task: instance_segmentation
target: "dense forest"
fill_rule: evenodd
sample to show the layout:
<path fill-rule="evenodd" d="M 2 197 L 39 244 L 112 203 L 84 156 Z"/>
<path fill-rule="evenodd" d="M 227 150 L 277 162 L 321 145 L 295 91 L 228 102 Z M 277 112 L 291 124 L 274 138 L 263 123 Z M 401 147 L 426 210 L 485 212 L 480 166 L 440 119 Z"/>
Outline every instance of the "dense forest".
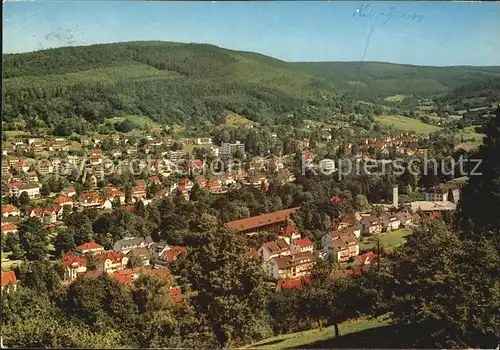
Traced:
<path fill-rule="evenodd" d="M 160 123 L 202 125 L 206 123 L 217 125 L 224 122 L 224 116 L 229 112 L 237 113 L 251 120 L 271 125 L 290 115 L 298 119 L 322 119 L 337 112 L 348 113 L 357 100 L 375 101 L 391 94 L 426 94 L 443 93 L 462 85 L 500 76 L 500 69 L 496 67 L 422 67 L 375 63 L 289 63 L 255 53 L 235 51 L 204 44 L 186 44 L 163 42 L 129 42 L 125 43 L 60 48 L 28 53 L 3 55 L 3 87 L 4 91 L 3 106 L 4 126 L 5 130 L 47 128 L 53 133 L 56 125 L 70 121 L 72 125 L 79 124 L 81 130 L 87 123 L 89 127 L 103 123 L 108 117 L 130 115 L 144 115 Z M 373 108 L 365 104 L 362 109 Z"/>

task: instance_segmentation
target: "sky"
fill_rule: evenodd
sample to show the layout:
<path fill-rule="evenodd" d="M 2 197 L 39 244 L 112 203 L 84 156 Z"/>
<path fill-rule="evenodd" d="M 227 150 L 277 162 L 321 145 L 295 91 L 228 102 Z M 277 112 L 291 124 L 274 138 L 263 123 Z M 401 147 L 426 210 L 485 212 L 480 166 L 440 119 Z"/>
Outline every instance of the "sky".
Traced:
<path fill-rule="evenodd" d="M 419 2 L 415 1 L 373 2 L 298 1 L 234 2 L 206 1 L 202 2 L 68 1 L 18 1 L 3 2 L 3 53 L 14 53 L 40 50 L 53 47 L 142 40 L 159 40 L 181 42 L 207 43 L 231 49 L 257 52 L 287 61 L 375 61 L 436 66 L 459 65 L 500 65 L 500 2 Z"/>

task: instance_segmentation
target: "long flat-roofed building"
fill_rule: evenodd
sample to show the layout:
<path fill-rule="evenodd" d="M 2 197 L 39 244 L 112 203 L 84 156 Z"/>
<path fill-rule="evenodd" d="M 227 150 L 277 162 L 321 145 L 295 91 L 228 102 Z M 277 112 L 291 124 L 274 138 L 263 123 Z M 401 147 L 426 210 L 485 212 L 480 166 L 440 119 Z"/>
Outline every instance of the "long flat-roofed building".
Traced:
<path fill-rule="evenodd" d="M 286 222 L 287 219 L 291 214 L 296 212 L 299 207 L 294 207 L 296 208 L 292 208 L 252 217 L 246 219 L 242 219 L 228 222 L 223 225 L 230 230 L 235 231 L 239 233 L 246 233 L 265 232 L 263 231 L 280 233 L 282 228 L 282 227 Z"/>

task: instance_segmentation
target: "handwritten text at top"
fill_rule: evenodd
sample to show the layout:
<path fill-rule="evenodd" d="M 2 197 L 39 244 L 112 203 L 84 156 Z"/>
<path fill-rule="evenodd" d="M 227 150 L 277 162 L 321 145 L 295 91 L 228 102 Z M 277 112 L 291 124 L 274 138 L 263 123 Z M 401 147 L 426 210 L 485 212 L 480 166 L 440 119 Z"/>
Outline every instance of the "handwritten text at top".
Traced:
<path fill-rule="evenodd" d="M 397 11 L 395 7 L 391 7 L 386 11 L 379 11 L 372 7 L 371 8 L 369 4 L 365 4 L 356 9 L 353 15 L 355 17 L 371 19 L 375 20 L 382 19 L 384 20 L 383 25 L 386 25 L 389 21 L 393 20 L 404 20 L 420 22 L 423 18 L 423 15 L 413 12 L 403 12 Z"/>

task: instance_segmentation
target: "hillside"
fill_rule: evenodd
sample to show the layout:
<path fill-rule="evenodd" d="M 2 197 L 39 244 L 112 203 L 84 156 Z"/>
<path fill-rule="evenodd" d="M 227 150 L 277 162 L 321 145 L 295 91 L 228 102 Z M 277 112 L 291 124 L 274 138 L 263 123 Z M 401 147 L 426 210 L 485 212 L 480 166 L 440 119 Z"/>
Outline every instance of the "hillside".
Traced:
<path fill-rule="evenodd" d="M 379 62 L 304 62 L 292 64 L 313 75 L 321 76 L 329 80 L 339 89 L 350 91 L 354 91 L 354 86 L 357 81 L 355 93 L 358 98 L 372 99 L 401 94 L 405 95 L 414 94 L 424 96 L 446 93 L 463 85 L 480 83 L 490 78 L 500 78 L 500 67 L 473 67 L 469 66 L 435 67 L 395 64 Z"/>
<path fill-rule="evenodd" d="M 338 111 L 339 106 L 350 104 L 354 85 L 356 99 L 376 101 L 391 95 L 444 93 L 462 84 L 480 82 L 487 77 L 500 77 L 500 67 L 455 67 L 445 68 L 408 66 L 379 63 L 364 63 L 360 74 L 361 63 L 290 63 L 255 53 L 229 50 L 211 45 L 146 41 L 59 48 L 29 53 L 3 55 L 4 120 L 6 130 L 45 129 L 57 133 L 55 126 L 63 123 L 66 127 L 60 129 L 85 132 L 104 122 L 109 117 L 143 115 L 159 123 L 189 125 L 209 125 L 225 123 L 224 117 L 233 112 L 255 122 L 270 123 L 290 122 L 287 115 L 293 114 L 295 120 L 318 119 Z M 313 104 L 316 108 L 303 108 Z"/>

